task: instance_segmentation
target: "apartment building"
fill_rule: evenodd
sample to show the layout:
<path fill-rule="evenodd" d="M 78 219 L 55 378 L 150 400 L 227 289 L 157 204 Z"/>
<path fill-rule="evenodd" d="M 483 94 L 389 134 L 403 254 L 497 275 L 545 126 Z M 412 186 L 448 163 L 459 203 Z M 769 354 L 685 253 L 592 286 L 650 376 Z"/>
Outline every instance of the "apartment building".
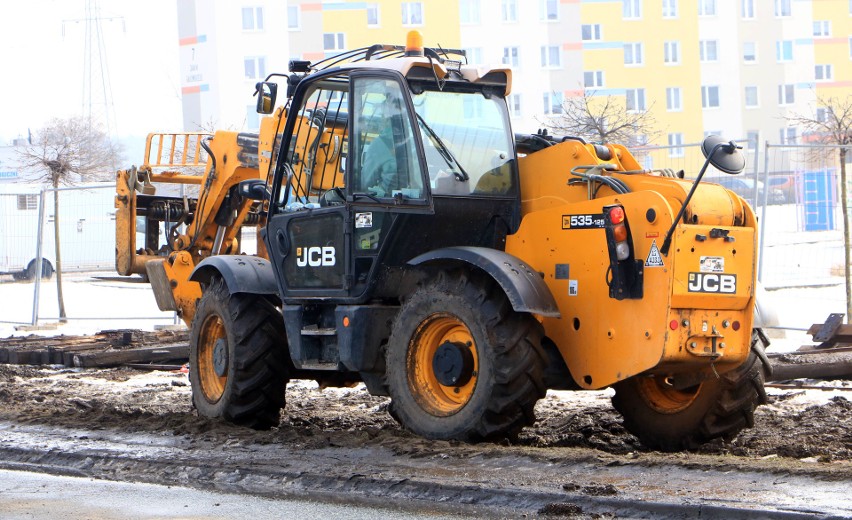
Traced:
<path fill-rule="evenodd" d="M 257 128 L 251 95 L 253 83 L 271 71 L 286 71 L 288 59 L 316 60 L 375 43 L 403 43 L 409 29 L 421 30 L 426 45 L 466 49 L 470 63 L 511 65 L 514 85 L 508 103 L 516 131 L 535 131 L 561 116 L 563 101 L 578 96 L 615 100 L 627 110 L 650 110 L 656 123 L 654 144 L 671 145 L 670 156 L 681 154 L 680 145 L 699 142 L 708 132 L 745 140 L 753 147 L 764 141 L 788 143 L 799 140 L 802 130 L 787 123 L 789 115 L 815 113 L 816 96 L 847 96 L 852 86 L 852 3 L 848 0 L 439 0 L 419 1 L 289 0 L 285 3 L 272 1 L 178 0 L 185 128 L 192 129 L 210 124 L 245 129 Z"/>
<path fill-rule="evenodd" d="M 286 71 L 290 55 L 287 10 L 285 3 L 266 0 L 251 2 L 235 2 L 227 0 L 177 0 L 180 73 L 184 130 L 189 131 L 221 129 L 248 130 L 259 128 L 259 120 L 255 108 L 254 85 L 272 71 Z"/>

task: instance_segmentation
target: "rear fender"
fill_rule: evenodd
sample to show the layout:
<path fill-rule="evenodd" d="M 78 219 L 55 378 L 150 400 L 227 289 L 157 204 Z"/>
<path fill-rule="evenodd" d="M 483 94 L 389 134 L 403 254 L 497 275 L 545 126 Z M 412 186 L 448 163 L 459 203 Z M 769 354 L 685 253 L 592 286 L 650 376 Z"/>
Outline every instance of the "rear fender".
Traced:
<path fill-rule="evenodd" d="M 552 294 L 539 273 L 533 270 L 524 262 L 514 256 L 499 250 L 480 247 L 450 247 L 436 250 L 417 256 L 409 261 L 409 265 L 422 265 L 446 260 L 461 261 L 481 269 L 490 275 L 502 288 L 514 310 L 518 312 L 527 312 L 546 317 L 559 318 L 560 313 Z"/>

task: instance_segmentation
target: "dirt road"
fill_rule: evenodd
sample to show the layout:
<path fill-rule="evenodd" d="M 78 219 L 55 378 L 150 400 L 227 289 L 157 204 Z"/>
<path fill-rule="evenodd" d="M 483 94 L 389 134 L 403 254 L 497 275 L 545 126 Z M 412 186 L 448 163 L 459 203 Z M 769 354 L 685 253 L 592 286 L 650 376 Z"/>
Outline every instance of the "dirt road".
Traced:
<path fill-rule="evenodd" d="M 288 385 L 287 409 L 278 428 L 260 433 L 199 418 L 191 408 L 186 374 L 162 372 L 151 373 L 122 369 L 96 370 L 52 370 L 0 364 L 0 466 L 10 469 L 34 469 L 114 480 L 130 480 L 272 496 L 302 496 L 322 499 L 403 504 L 413 508 L 440 508 L 470 516 L 520 517 L 525 516 L 620 517 L 710 517 L 723 518 L 774 515 L 781 517 L 852 517 L 852 400 L 852 391 L 774 390 L 772 403 L 758 409 L 755 426 L 730 443 L 716 442 L 690 453 L 668 454 L 647 451 L 623 429 L 606 392 L 552 393 L 537 406 L 538 424 L 525 430 L 514 445 L 479 444 L 425 441 L 402 430 L 385 411 L 387 400 L 370 396 L 361 388 L 319 390 L 314 383 L 298 381 Z"/>

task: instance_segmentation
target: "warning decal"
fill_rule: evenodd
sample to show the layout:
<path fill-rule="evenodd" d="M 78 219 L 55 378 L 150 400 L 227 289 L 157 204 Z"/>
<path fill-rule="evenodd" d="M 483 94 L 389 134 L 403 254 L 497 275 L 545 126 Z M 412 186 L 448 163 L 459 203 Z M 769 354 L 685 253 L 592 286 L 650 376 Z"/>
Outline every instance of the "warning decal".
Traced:
<path fill-rule="evenodd" d="M 664 263 L 658 247 L 655 240 L 653 240 L 648 256 L 645 263 L 645 267 L 664 267 Z"/>

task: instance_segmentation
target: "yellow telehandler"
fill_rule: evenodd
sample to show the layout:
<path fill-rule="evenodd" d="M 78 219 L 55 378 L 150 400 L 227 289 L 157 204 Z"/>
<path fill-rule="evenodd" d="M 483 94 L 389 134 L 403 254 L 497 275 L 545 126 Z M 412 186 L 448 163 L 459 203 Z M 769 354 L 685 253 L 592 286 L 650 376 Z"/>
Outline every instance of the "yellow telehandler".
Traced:
<path fill-rule="evenodd" d="M 717 437 L 730 437 L 753 423 L 753 409 L 764 400 L 765 337 L 754 329 L 756 220 L 752 209 L 732 191 L 700 180 L 709 167 L 735 175 L 745 163 L 735 144 L 711 135 L 702 145 L 707 160 L 695 179 L 643 168 L 625 146 L 589 143 L 579 138 L 512 134 L 505 99 L 511 88 L 511 70 L 466 65 L 462 51 L 425 48 L 414 34 L 406 46 L 376 45 L 314 63 L 293 61 L 288 74 L 274 74 L 257 85 L 257 108 L 264 116 L 259 133 L 151 134 L 143 166 L 117 172 L 117 271 L 147 275 L 161 309 L 177 311 L 191 328 L 192 401 L 200 414 L 258 428 L 277 426 L 290 378 L 316 379 L 323 386 L 363 383 L 371 394 L 391 396 L 390 414 L 415 433 L 433 439 L 489 440 L 513 436 L 535 420 L 533 407 L 548 389 L 593 390 L 614 387 L 613 403 L 628 429 L 649 447 L 666 450 L 689 449 Z M 250 226 L 259 232 L 257 251 L 242 255 L 241 231 Z M 278 88 L 286 88 L 286 101 L 278 107 Z"/>

